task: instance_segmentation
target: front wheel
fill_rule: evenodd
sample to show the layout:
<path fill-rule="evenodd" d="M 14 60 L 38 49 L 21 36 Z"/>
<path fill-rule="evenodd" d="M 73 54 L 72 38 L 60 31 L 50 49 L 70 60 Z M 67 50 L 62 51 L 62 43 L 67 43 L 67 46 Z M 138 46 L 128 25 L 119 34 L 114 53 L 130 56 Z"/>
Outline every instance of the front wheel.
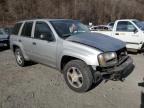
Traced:
<path fill-rule="evenodd" d="M 70 88 L 75 91 L 78 92 L 85 92 L 89 90 L 93 82 L 93 79 L 91 71 L 88 65 L 83 62 L 84 61 L 78 60 L 73 60 L 69 62 L 69 64 L 68 62 L 64 68 L 64 77 L 66 82 L 69 87 Z"/>

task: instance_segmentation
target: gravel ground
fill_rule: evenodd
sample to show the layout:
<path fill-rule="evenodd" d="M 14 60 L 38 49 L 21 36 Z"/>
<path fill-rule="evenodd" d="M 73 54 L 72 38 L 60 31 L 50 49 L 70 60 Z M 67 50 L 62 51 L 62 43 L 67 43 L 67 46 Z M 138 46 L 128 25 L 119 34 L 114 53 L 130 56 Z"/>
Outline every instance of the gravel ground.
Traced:
<path fill-rule="evenodd" d="M 22 68 L 18 66 L 17 65 L 14 58 L 13 53 L 9 50 L 2 50 L 4 51 L 0 51 L 0 108 L 144 108 L 141 104 L 144 104 L 144 94 L 141 92 L 144 92 L 143 88 L 140 86 L 138 86 L 138 84 L 143 82 L 144 72 L 144 57 L 142 54 L 134 55 L 130 55 L 133 57 L 136 67 L 132 74 L 128 76 L 128 77 L 124 82 L 116 81 L 109 81 L 105 83 L 104 81 L 99 85 L 97 87 L 86 93 L 78 93 L 74 92 L 67 87 L 63 78 L 63 75 L 57 71 L 48 67 L 38 64 Z"/>

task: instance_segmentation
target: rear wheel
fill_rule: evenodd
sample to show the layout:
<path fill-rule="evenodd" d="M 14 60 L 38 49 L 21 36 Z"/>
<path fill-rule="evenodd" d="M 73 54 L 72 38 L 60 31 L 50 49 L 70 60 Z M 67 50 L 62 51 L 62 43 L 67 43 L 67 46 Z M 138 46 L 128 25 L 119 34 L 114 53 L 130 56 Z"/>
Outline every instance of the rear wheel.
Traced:
<path fill-rule="evenodd" d="M 19 66 L 24 67 L 26 64 L 26 62 L 23 56 L 22 52 L 18 47 L 15 51 L 15 55 L 16 61 Z"/>
<path fill-rule="evenodd" d="M 79 60 L 73 60 L 69 62 L 69 64 L 68 62 L 64 68 L 64 77 L 66 82 L 69 87 L 70 88 L 75 91 L 78 92 L 85 92 L 89 90 L 93 82 L 93 78 L 91 72 L 91 71 L 88 65 L 86 65 L 83 61 Z"/>

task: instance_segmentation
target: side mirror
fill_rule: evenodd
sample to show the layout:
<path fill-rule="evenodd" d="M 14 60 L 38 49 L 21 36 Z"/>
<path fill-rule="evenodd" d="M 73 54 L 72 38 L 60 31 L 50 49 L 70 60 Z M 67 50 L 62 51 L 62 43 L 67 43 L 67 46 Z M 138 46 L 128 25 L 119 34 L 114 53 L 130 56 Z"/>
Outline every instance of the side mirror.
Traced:
<path fill-rule="evenodd" d="M 132 25 L 131 25 L 130 26 L 129 25 L 127 29 L 130 33 L 131 32 L 137 33 L 138 32 L 137 28 Z"/>
<path fill-rule="evenodd" d="M 136 28 L 132 31 L 135 33 L 139 32 L 138 31 Z"/>
<path fill-rule="evenodd" d="M 51 33 L 44 33 L 40 35 L 40 37 L 42 40 L 46 40 L 52 42 L 50 41 L 54 41 L 54 37 L 53 36 Z"/>

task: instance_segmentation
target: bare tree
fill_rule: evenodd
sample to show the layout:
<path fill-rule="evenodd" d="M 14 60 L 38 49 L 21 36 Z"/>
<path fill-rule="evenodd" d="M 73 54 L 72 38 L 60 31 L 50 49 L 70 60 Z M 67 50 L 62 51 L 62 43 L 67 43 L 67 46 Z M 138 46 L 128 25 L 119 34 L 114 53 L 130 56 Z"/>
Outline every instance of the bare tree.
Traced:
<path fill-rule="evenodd" d="M 144 2 L 143 0 L 0 0 L 0 14 L 1 14 L 0 18 L 0 22 L 6 23 L 6 22 L 19 20 L 21 19 L 38 17 L 57 18 L 66 18 L 77 19 L 87 23 L 90 21 L 91 21 L 96 24 L 101 24 L 116 20 L 116 19 L 125 18 L 134 18 L 143 19 L 144 17 L 143 13 L 144 7 L 143 8 Z"/>

